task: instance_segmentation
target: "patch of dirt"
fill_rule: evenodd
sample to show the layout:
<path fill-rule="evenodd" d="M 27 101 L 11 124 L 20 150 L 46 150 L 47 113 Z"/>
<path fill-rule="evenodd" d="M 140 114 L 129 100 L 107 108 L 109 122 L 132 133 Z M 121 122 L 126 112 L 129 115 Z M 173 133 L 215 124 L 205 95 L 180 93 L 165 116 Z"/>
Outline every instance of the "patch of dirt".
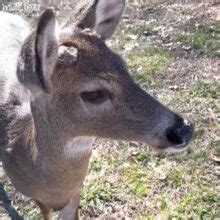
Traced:
<path fill-rule="evenodd" d="M 199 80 L 204 79 L 208 80 L 211 79 L 219 80 L 220 76 L 219 75 L 219 70 L 220 64 L 219 60 L 215 59 L 203 58 L 198 59 L 178 58 L 178 59 L 172 62 L 171 63 L 167 69 L 162 73 L 166 82 L 166 85 L 168 85 L 172 87 L 176 85 L 179 89 L 184 88 L 194 83 Z"/>

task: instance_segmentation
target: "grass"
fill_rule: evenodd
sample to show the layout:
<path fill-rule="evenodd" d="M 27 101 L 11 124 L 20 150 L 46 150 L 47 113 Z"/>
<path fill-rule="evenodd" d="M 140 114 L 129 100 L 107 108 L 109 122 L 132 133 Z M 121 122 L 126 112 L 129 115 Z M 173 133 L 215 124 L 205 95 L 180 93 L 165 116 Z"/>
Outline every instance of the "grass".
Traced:
<path fill-rule="evenodd" d="M 125 167 L 123 171 L 124 180 L 123 180 L 126 185 L 127 185 L 128 189 L 128 193 L 136 197 L 140 197 L 139 198 L 146 196 L 148 192 L 148 181 L 147 172 L 142 168 L 138 166 L 130 165 L 129 165 Z"/>
<path fill-rule="evenodd" d="M 213 149 L 217 156 L 218 155 L 220 158 L 220 140 L 216 140 L 212 142 L 211 145 Z"/>
<path fill-rule="evenodd" d="M 220 92 L 220 83 L 214 80 L 212 81 L 204 81 L 198 80 L 190 89 L 190 94 L 194 97 L 214 98 L 217 98 Z"/>
<path fill-rule="evenodd" d="M 114 158 L 110 155 L 98 155 L 92 158 L 94 159 L 91 161 L 90 168 L 90 173 L 92 173 L 92 178 L 87 180 L 84 184 L 84 187 L 81 195 L 81 199 L 80 202 L 82 206 L 86 205 L 95 206 L 99 208 L 103 208 L 104 204 L 112 199 L 114 193 L 117 193 L 118 189 L 114 185 L 112 181 L 107 178 L 106 179 L 106 174 L 108 171 L 111 172 L 110 167 L 114 167 L 118 165 L 118 159 L 114 157 Z"/>
<path fill-rule="evenodd" d="M 170 173 L 169 176 L 169 177 L 171 181 L 171 186 L 175 188 L 177 188 L 183 184 L 184 184 L 183 173 L 184 171 L 179 168 L 173 168 Z"/>
<path fill-rule="evenodd" d="M 157 32 L 158 31 L 154 30 L 154 27 L 148 24 L 146 24 L 142 22 L 141 24 L 133 24 L 125 28 L 122 25 L 117 32 L 116 39 L 114 39 L 113 44 L 113 49 L 117 51 L 122 50 L 120 49 L 130 50 L 135 49 L 133 48 L 137 47 L 138 41 L 144 40 L 144 42 L 146 38 L 153 36 L 157 34 Z"/>
<path fill-rule="evenodd" d="M 200 187 L 200 190 L 198 191 L 194 189 L 190 189 L 190 190 L 186 195 L 181 198 L 178 204 L 172 211 L 170 215 L 174 219 L 213 219 L 218 217 L 218 213 L 216 212 L 217 208 L 217 195 L 213 191 L 209 189 L 204 187 Z"/>
<path fill-rule="evenodd" d="M 181 14 L 184 15 L 191 15 L 193 11 L 191 9 L 187 8 L 183 8 L 181 11 Z"/>
<path fill-rule="evenodd" d="M 197 50 L 200 54 L 215 58 L 220 58 L 220 27 L 219 23 L 215 23 L 211 24 L 200 24 L 194 27 L 195 31 L 195 33 L 181 33 L 175 34 L 175 38 L 176 42 L 184 42 L 188 44 L 192 49 Z"/>
<path fill-rule="evenodd" d="M 155 32 L 151 26 L 144 24 L 140 25 L 138 25 L 130 28 L 127 30 L 129 33 L 130 34 L 137 35 L 137 37 L 139 37 L 143 35 L 146 36 L 150 36 L 154 34 Z"/>
<path fill-rule="evenodd" d="M 99 208 L 103 208 L 104 203 L 109 201 L 112 199 L 112 195 L 114 191 L 115 193 L 114 185 L 109 182 L 104 180 L 99 176 L 99 177 L 93 179 L 88 182 L 85 183 L 82 195 L 81 196 L 81 205 L 90 205 L 95 206 Z"/>
<path fill-rule="evenodd" d="M 170 55 L 169 51 L 159 47 L 153 47 L 151 48 L 147 48 L 142 51 L 136 52 L 130 52 L 128 55 L 128 65 L 130 69 L 135 80 L 141 83 L 146 83 L 146 84 L 151 86 L 162 87 L 164 82 L 163 83 L 163 78 L 161 77 L 160 72 L 161 71 L 167 67 L 170 62 Z"/>

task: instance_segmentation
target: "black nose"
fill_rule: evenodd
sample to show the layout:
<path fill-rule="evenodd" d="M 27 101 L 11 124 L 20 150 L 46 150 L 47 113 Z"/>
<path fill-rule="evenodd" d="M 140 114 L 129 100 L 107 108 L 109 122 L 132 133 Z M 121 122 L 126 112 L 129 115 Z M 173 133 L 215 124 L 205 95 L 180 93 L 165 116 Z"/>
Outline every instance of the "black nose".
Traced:
<path fill-rule="evenodd" d="M 175 145 L 186 144 L 190 141 L 193 135 L 193 126 L 192 124 L 187 122 L 182 119 L 181 121 L 179 118 L 175 126 L 171 128 L 168 129 L 166 133 L 167 139 L 169 142 Z"/>

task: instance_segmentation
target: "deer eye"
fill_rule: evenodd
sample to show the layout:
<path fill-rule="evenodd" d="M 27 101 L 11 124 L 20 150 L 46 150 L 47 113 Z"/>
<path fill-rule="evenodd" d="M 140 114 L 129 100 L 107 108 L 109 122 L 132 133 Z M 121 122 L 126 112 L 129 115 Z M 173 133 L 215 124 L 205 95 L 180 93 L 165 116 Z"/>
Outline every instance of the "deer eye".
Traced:
<path fill-rule="evenodd" d="M 88 102 L 94 104 L 100 104 L 106 101 L 110 98 L 110 96 L 108 92 L 104 90 L 96 90 L 98 91 L 88 92 L 82 92 L 81 95 L 82 99 L 86 102 Z"/>

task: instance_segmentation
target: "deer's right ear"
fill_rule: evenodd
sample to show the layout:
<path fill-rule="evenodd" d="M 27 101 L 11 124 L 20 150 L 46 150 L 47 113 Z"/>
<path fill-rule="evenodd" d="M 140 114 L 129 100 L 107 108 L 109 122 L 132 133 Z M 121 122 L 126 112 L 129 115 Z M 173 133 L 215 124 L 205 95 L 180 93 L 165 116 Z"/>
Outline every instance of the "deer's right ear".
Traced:
<path fill-rule="evenodd" d="M 58 53 L 58 33 L 57 35 L 58 29 L 58 23 L 52 10 L 48 9 L 41 16 L 38 25 L 36 33 L 35 46 L 34 44 L 35 50 L 35 57 L 36 61 L 35 68 L 36 73 L 39 80 L 40 86 L 44 91 L 49 92 L 51 88 L 51 77 L 55 66 Z"/>
<path fill-rule="evenodd" d="M 90 28 L 91 29 L 95 29 L 96 31 L 101 37 L 103 40 L 110 38 L 114 33 L 120 20 L 124 10 L 126 0 L 95 0 L 94 3 L 89 9 L 82 20 L 78 23 L 78 27 L 82 29 Z"/>

